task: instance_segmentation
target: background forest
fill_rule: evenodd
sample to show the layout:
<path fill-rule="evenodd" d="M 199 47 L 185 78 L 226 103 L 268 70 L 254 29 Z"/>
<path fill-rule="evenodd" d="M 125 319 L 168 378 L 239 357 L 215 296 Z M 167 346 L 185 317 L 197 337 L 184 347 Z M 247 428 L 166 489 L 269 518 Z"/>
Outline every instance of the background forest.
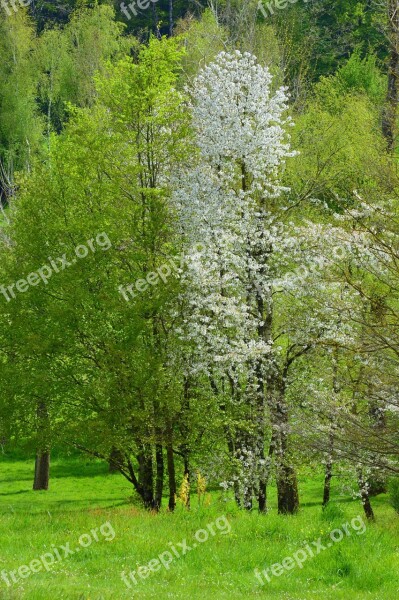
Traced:
<path fill-rule="evenodd" d="M 399 588 L 399 191 L 397 120 L 399 97 L 399 3 L 395 0 L 277 1 L 227 0 L 140 0 L 136 2 L 34 1 L 25 6 L 5 0 L 0 3 L 0 500 L 2 550 L 0 598 L 168 598 L 347 598 L 398 598 Z M 80 535 L 78 549 L 55 559 L 63 543 Z M 182 553 L 176 540 L 194 536 L 198 543 Z"/>

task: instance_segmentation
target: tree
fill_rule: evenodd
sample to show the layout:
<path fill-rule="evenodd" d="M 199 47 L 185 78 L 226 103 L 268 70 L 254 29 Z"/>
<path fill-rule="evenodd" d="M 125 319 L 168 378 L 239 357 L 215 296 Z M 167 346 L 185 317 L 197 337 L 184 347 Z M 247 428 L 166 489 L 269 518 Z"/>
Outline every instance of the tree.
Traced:
<path fill-rule="evenodd" d="M 0 54 L 2 58 L 0 66 L 0 203 L 6 205 L 15 192 L 15 173 L 23 169 L 29 170 L 34 156 L 40 149 L 42 129 L 43 125 L 39 116 L 35 102 L 36 92 L 36 85 L 35 72 L 32 64 L 31 57 L 37 42 L 31 21 L 27 17 L 26 10 L 22 10 L 5 17 L 4 12 L 5 8 L 0 7 Z"/>
<path fill-rule="evenodd" d="M 392 152 L 396 146 L 396 131 L 397 111 L 399 100 L 399 4 L 397 0 L 386 0 L 387 22 L 387 36 L 389 43 L 388 79 L 386 102 L 382 126 L 383 135 L 386 139 L 388 150 Z"/>
<path fill-rule="evenodd" d="M 276 217 L 278 198 L 283 190 L 278 181 L 278 172 L 286 157 L 291 156 L 284 129 L 286 104 L 285 92 L 282 88 L 273 95 L 270 90 L 271 78 L 268 69 L 257 64 L 255 57 L 238 51 L 234 54 L 220 53 L 215 62 L 204 69 L 195 80 L 193 88 L 193 122 L 199 154 L 198 161 L 184 177 L 176 199 L 180 208 L 182 227 L 189 255 L 188 280 L 188 314 L 185 318 L 184 336 L 187 341 L 196 340 L 197 348 L 192 354 L 191 373 L 203 372 L 209 377 L 211 388 L 220 398 L 220 408 L 226 415 L 226 433 L 232 461 L 243 467 L 242 490 L 236 493 L 236 500 L 251 509 L 253 496 L 257 494 L 260 511 L 266 508 L 266 460 L 264 454 L 267 399 L 271 410 L 276 410 L 274 387 L 278 377 L 276 367 L 276 349 L 273 343 L 273 308 L 272 289 L 276 266 L 274 258 L 275 239 L 280 233 Z M 288 472 L 285 429 L 281 423 L 279 453 L 286 490 L 280 509 L 295 512 L 298 501 L 282 506 L 297 482 L 290 472 L 289 482 L 286 476 Z M 229 393 L 223 392 L 225 386 L 229 386 Z M 202 249 L 194 248 L 199 241 Z"/>
<path fill-rule="evenodd" d="M 69 268 L 55 272 L 46 284 L 34 287 L 7 303 L 3 314 L 9 357 L 15 351 L 22 380 L 23 398 L 14 397 L 14 401 L 28 407 L 26 421 L 40 423 L 44 441 L 45 423 L 50 422 L 50 439 L 41 450 L 42 456 L 56 435 L 65 443 L 107 460 L 115 447 L 123 458 L 118 469 L 130 480 L 147 508 L 159 508 L 162 496 L 164 447 L 174 443 L 172 433 L 180 399 L 176 391 L 178 376 L 166 367 L 171 360 L 170 307 L 175 295 L 176 277 L 172 275 L 166 283 L 155 287 L 148 285 L 145 293 L 126 298 L 117 289 L 144 280 L 165 263 L 166 258 L 174 252 L 172 217 L 168 205 L 170 175 L 185 155 L 184 143 L 186 124 L 182 95 L 174 89 L 181 52 L 178 41 L 153 39 L 147 47 L 142 47 L 137 63 L 126 58 L 97 79 L 98 101 L 91 109 L 76 109 L 64 133 L 58 138 L 53 137 L 48 161 L 38 163 L 31 175 L 21 182 L 21 192 L 7 232 L 13 244 L 8 250 L 10 265 L 4 274 L 11 283 L 64 255 L 70 260 Z M 82 243 L 86 247 L 84 260 L 71 260 Z M 154 452 L 157 458 L 157 477 L 153 480 Z M 35 402 L 27 402 L 29 387 Z M 13 332 L 13 323 L 18 323 L 18 333 Z M 88 239 L 94 248 L 90 253 Z"/>
<path fill-rule="evenodd" d="M 47 139 L 52 131 L 60 132 L 67 118 L 68 104 L 84 107 L 93 105 L 96 93 L 94 75 L 104 71 L 105 65 L 108 61 L 117 62 L 134 44 L 130 38 L 121 36 L 125 26 L 115 21 L 115 14 L 111 6 L 96 6 L 92 9 L 84 8 L 77 9 L 72 13 L 69 21 L 63 29 L 47 29 L 40 35 L 36 56 L 36 66 L 40 73 L 38 84 L 40 107 L 47 121 Z"/>

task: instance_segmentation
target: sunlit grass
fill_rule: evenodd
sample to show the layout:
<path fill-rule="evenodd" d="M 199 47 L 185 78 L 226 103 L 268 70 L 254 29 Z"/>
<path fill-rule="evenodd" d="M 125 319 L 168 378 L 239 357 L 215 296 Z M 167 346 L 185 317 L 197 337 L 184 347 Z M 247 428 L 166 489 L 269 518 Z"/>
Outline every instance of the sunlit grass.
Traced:
<path fill-rule="evenodd" d="M 275 505 L 267 516 L 239 512 L 232 501 L 226 502 L 221 493 L 213 492 L 208 499 L 208 505 L 199 507 L 194 497 L 190 513 L 179 505 L 175 514 L 148 514 L 131 502 L 132 488 L 120 475 L 108 475 L 106 464 L 70 459 L 55 461 L 52 466 L 51 488 L 48 492 L 32 492 L 32 462 L 0 462 L 1 569 L 10 572 L 69 542 L 71 549 L 76 549 L 79 537 L 109 521 L 116 535 L 110 542 L 98 532 L 99 541 L 54 564 L 48 572 L 32 573 L 29 577 L 9 587 L 0 579 L 0 599 L 27 598 L 31 600 L 70 599 L 88 600 L 137 598 L 218 599 L 270 598 L 283 599 L 397 599 L 399 595 L 399 520 L 384 495 L 372 500 L 378 521 L 368 525 L 364 534 L 347 536 L 313 558 L 308 558 L 301 569 L 297 566 L 262 586 L 254 575 L 254 568 L 263 570 L 293 554 L 307 543 L 322 538 L 326 543 L 330 531 L 362 514 L 361 504 L 334 491 L 332 508 L 323 514 L 320 507 L 321 479 L 301 480 L 302 508 L 296 517 L 283 517 L 276 514 Z M 232 529 L 227 535 L 217 528 L 207 541 L 172 561 L 168 570 L 164 568 L 150 574 L 128 589 L 121 579 L 121 571 L 129 573 L 170 549 L 169 541 L 176 546 L 185 538 L 190 546 L 197 530 L 206 527 L 224 514 L 229 520 Z M 274 500 L 275 490 L 270 488 L 270 498 Z"/>

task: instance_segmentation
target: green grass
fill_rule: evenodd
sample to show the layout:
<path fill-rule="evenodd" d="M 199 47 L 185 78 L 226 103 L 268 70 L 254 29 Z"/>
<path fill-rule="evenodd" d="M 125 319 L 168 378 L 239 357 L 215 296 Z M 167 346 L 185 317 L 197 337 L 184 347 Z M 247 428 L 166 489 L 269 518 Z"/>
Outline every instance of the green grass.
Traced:
<path fill-rule="evenodd" d="M 363 513 L 360 502 L 340 495 L 334 487 L 332 508 L 324 513 L 320 509 L 321 478 L 301 479 L 302 510 L 295 518 L 276 515 L 273 487 L 269 491 L 272 509 L 267 516 L 239 512 L 232 501 L 225 501 L 220 493 L 214 492 L 209 496 L 209 505 L 199 507 L 194 498 L 192 510 L 188 513 L 180 505 L 175 513 L 148 514 L 132 503 L 132 487 L 120 475 L 108 475 L 104 464 L 73 459 L 58 459 L 52 463 L 51 489 L 47 492 L 32 492 L 32 463 L 24 461 L 0 461 L 0 569 L 10 572 L 69 542 L 72 549 L 76 548 L 80 536 L 109 521 L 115 533 L 114 540 L 108 541 L 98 532 L 99 541 L 56 563 L 46 572 L 33 573 L 27 578 L 9 587 L 0 579 L 0 599 L 56 600 L 61 599 L 89 600 L 137 598 L 144 599 L 226 599 L 265 598 L 305 600 L 310 599 L 398 599 L 399 595 L 399 519 L 383 495 L 373 500 L 377 520 L 360 536 L 354 531 L 313 558 L 308 558 L 301 569 L 297 566 L 262 586 L 254 576 L 254 568 L 265 569 L 289 556 L 320 537 L 327 545 L 329 532 Z M 225 535 L 214 526 L 215 535 L 171 563 L 169 570 L 162 568 L 128 589 L 121 579 L 121 572 L 134 570 L 169 549 L 169 541 L 176 546 L 185 538 L 191 546 L 195 532 L 224 515 L 230 520 L 231 532 Z"/>

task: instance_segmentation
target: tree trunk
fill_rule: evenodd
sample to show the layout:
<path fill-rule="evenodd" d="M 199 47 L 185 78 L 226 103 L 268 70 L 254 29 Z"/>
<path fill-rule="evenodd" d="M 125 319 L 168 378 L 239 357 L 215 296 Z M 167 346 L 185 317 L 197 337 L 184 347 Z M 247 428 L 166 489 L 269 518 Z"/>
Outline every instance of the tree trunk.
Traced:
<path fill-rule="evenodd" d="M 236 454 L 235 449 L 234 443 L 228 426 L 225 425 L 224 427 L 229 453 L 231 460 L 235 461 Z M 242 503 L 241 499 L 239 482 L 235 476 L 233 485 L 234 491 L 234 496 L 237 507 L 240 508 L 242 507 Z"/>
<path fill-rule="evenodd" d="M 329 431 L 327 457 L 325 471 L 323 499 L 322 507 L 326 507 L 330 500 L 330 495 L 333 463 L 334 445 L 335 437 L 334 435 L 337 424 L 334 412 L 331 412 L 329 416 L 330 427 Z M 339 375 L 339 349 L 337 345 L 334 349 L 332 360 L 333 376 L 333 384 L 334 404 L 339 401 L 340 386 Z M 340 324 L 342 320 L 338 319 L 338 327 Z"/>
<path fill-rule="evenodd" d="M 333 465 L 332 460 L 328 460 L 326 464 L 324 483 L 323 500 L 322 506 L 325 507 L 329 503 L 330 499 L 330 491 L 332 475 L 332 467 Z"/>
<path fill-rule="evenodd" d="M 184 403 L 182 407 L 182 417 L 180 426 L 181 428 L 181 433 L 184 443 L 179 446 L 183 457 L 184 479 L 188 484 L 189 488 L 186 500 L 186 508 L 190 510 L 190 479 L 191 475 L 190 468 L 190 423 L 189 419 L 190 411 L 190 398 L 192 382 L 189 377 L 185 377 L 184 382 Z"/>
<path fill-rule="evenodd" d="M 173 21 L 173 0 L 169 0 L 169 36 L 172 37 L 173 35 L 174 24 Z"/>
<path fill-rule="evenodd" d="M 257 449 L 257 443 L 256 434 L 245 429 L 238 427 L 235 438 L 235 459 L 238 466 L 239 480 L 239 488 L 241 492 L 242 499 L 240 503 L 244 509 L 250 511 L 253 507 L 253 500 L 255 491 L 254 489 L 255 481 L 257 474 L 257 464 L 255 464 Z"/>
<path fill-rule="evenodd" d="M 190 479 L 191 475 L 190 468 L 190 455 L 189 450 L 187 446 L 183 446 L 183 455 L 184 473 L 184 477 L 187 481 L 189 486 L 189 492 L 187 497 L 186 506 L 187 509 L 190 509 L 191 502 L 190 501 Z"/>
<path fill-rule="evenodd" d="M 274 437 L 272 434 L 272 440 L 269 447 L 269 454 L 268 459 L 266 459 L 265 452 L 265 407 L 264 388 L 262 378 L 258 377 L 259 396 L 257 406 L 257 419 L 258 423 L 257 440 L 258 468 L 258 509 L 260 513 L 267 513 L 267 486 L 270 473 L 270 463 L 274 449 Z"/>
<path fill-rule="evenodd" d="M 260 480 L 259 490 L 258 507 L 260 512 L 267 513 L 267 487 L 271 472 L 272 463 L 273 455 L 275 451 L 276 439 L 275 433 L 273 433 L 271 437 L 268 454 L 268 461 L 265 465 L 264 473 Z"/>
<path fill-rule="evenodd" d="M 161 34 L 159 28 L 158 16 L 156 6 L 154 2 L 152 5 L 152 7 L 153 25 L 156 37 L 159 39 L 161 39 Z"/>
<path fill-rule="evenodd" d="M 49 484 L 50 458 L 50 451 L 44 451 L 42 452 L 38 451 L 36 456 L 35 467 L 34 481 L 33 486 L 33 490 L 48 490 Z"/>
<path fill-rule="evenodd" d="M 277 383 L 276 396 L 276 402 L 274 414 L 276 420 L 275 424 L 276 432 L 276 478 L 278 502 L 278 514 L 295 514 L 299 508 L 299 499 L 297 479 L 295 470 L 290 461 L 288 454 L 288 410 L 285 401 L 285 384 L 284 384 L 286 373 L 284 372 Z"/>
<path fill-rule="evenodd" d="M 47 490 L 49 486 L 50 458 L 50 426 L 48 410 L 45 402 L 41 400 L 38 402 L 37 409 L 37 430 L 38 446 L 36 454 L 35 469 L 33 488 L 33 490 Z"/>
<path fill-rule="evenodd" d="M 168 507 L 170 512 L 174 511 L 176 504 L 176 492 L 177 494 L 176 478 L 173 448 L 171 444 L 168 444 L 167 449 L 167 462 L 168 472 L 169 494 L 169 500 Z"/>
<path fill-rule="evenodd" d="M 367 520 L 375 520 L 374 513 L 370 501 L 368 487 L 368 482 L 364 479 L 362 470 L 360 468 L 358 471 L 358 481 L 360 492 L 362 503 Z"/>
<path fill-rule="evenodd" d="M 391 151 L 395 150 L 397 109 L 399 100 L 399 4 L 398 0 L 387 0 L 388 16 L 388 24 L 389 30 L 388 35 L 389 43 L 389 58 L 388 85 L 386 101 L 383 117 L 382 131 L 387 143 L 388 150 Z"/>
<path fill-rule="evenodd" d="M 237 456 L 235 444 L 232 433 L 229 426 L 225 422 L 223 426 L 230 458 L 234 465 L 234 481 L 233 485 L 234 489 L 234 496 L 237 507 L 240 508 L 242 507 L 242 503 L 240 491 L 240 487 L 237 475 L 238 475 L 236 467 L 236 456 Z M 217 386 L 215 382 L 211 376 L 210 381 L 211 388 L 215 396 L 219 396 L 219 391 Z M 224 403 L 218 405 L 221 411 L 224 415 L 226 411 L 226 407 Z M 232 395 L 234 395 L 234 392 L 232 388 Z"/>
<path fill-rule="evenodd" d="M 278 514 L 295 514 L 299 508 L 299 499 L 297 481 L 295 469 L 290 465 L 286 464 L 282 464 L 278 471 L 277 483 L 278 499 Z"/>
<path fill-rule="evenodd" d="M 146 509 L 155 509 L 154 491 L 152 450 L 150 445 L 143 445 L 140 453 L 137 458 L 139 466 L 139 483 L 143 502 Z"/>
<path fill-rule="evenodd" d="M 259 481 L 258 504 L 258 508 L 259 512 L 263 513 L 267 513 L 267 480 L 266 476 L 261 475 Z M 264 462 L 265 460 L 265 454 L 263 448 L 262 448 L 260 456 L 260 460 Z"/>
<path fill-rule="evenodd" d="M 163 489 L 164 479 L 164 465 L 163 448 L 161 444 L 156 444 L 156 475 L 155 498 L 155 507 L 158 512 L 161 508 L 162 500 Z"/>
<path fill-rule="evenodd" d="M 244 489 L 244 508 L 249 511 L 251 511 L 253 507 L 253 489 L 250 485 Z"/>
<path fill-rule="evenodd" d="M 267 513 L 267 485 L 270 465 L 266 464 L 265 449 L 265 410 L 266 406 L 264 385 L 263 380 L 262 363 L 258 362 L 256 369 L 257 389 L 258 389 L 256 401 L 257 426 L 256 439 L 256 451 L 258 463 L 257 476 L 258 474 L 258 511 L 262 513 Z M 263 300 L 257 293 L 257 302 L 259 314 L 263 314 L 264 308 Z M 263 330 L 264 326 L 262 324 L 258 329 L 259 336 L 264 339 L 266 336 Z M 270 454 L 269 459 L 272 458 Z"/>
<path fill-rule="evenodd" d="M 323 496 L 323 501 L 322 506 L 326 507 L 330 500 L 330 492 L 332 475 L 333 463 L 334 438 L 333 432 L 330 432 L 329 439 L 329 446 L 326 465 L 325 470 L 324 487 Z"/>
<path fill-rule="evenodd" d="M 267 512 L 267 485 L 270 472 L 270 463 L 274 448 L 275 437 L 273 433 L 269 451 L 269 464 L 266 464 L 265 453 L 265 437 L 266 421 L 265 416 L 266 404 L 265 387 L 264 383 L 265 369 L 270 371 L 270 365 L 266 366 L 263 358 L 256 361 L 254 372 L 257 392 L 256 403 L 256 420 L 257 424 L 256 441 L 256 451 L 258 462 L 258 510 L 262 513 Z M 253 282 L 253 276 L 249 270 L 248 275 L 251 286 L 249 290 L 249 295 L 254 297 L 257 315 L 259 322 L 257 329 L 258 338 L 266 344 L 272 344 L 273 310 L 273 302 L 272 295 L 256 283 Z M 268 272 L 267 268 L 272 248 L 270 247 L 267 252 L 261 243 L 253 248 L 254 259 L 261 264 L 260 276 L 266 279 Z M 262 202 L 259 227 L 260 241 L 264 240 L 264 216 L 262 212 L 266 208 Z M 244 192 L 247 186 L 245 165 L 241 165 L 242 185 Z"/>

